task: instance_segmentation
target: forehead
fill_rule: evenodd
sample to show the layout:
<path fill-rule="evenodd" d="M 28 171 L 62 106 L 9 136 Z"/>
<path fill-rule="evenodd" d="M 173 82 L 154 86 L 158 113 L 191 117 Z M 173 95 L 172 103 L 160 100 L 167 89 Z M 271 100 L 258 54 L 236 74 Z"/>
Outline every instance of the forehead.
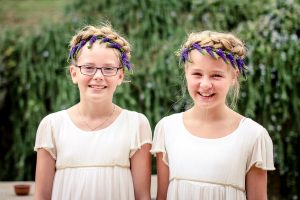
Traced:
<path fill-rule="evenodd" d="M 189 68 L 203 70 L 209 70 L 214 71 L 212 70 L 224 71 L 228 71 L 230 68 L 230 66 L 224 62 L 221 58 L 216 59 L 212 57 L 207 53 L 205 55 L 201 54 L 198 50 L 195 49 L 191 51 L 189 55 L 190 55 L 189 60 L 190 58 L 190 62 L 187 62 L 186 67 Z"/>
<path fill-rule="evenodd" d="M 106 46 L 108 44 L 104 43 L 99 44 L 99 42 L 97 41 L 90 47 L 92 48 L 88 48 L 88 44 L 82 47 L 77 57 L 77 61 L 80 62 L 84 62 L 101 63 L 105 62 L 106 63 L 108 62 L 114 64 L 119 64 L 119 55 L 117 51 L 117 50 L 114 49 Z"/>

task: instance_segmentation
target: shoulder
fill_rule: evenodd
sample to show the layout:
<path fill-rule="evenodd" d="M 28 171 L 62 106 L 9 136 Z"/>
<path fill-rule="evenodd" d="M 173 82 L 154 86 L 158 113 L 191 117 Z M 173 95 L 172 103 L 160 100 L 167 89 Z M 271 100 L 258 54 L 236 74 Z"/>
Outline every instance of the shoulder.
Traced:
<path fill-rule="evenodd" d="M 123 109 L 123 116 L 125 121 L 130 121 L 134 122 L 131 124 L 135 124 L 139 126 L 150 126 L 149 120 L 148 119 L 145 115 L 145 114 L 135 111 L 127 110 L 128 109 Z"/>
<path fill-rule="evenodd" d="M 266 130 L 262 125 L 250 118 L 245 117 L 243 120 L 243 126 L 245 126 L 248 130 L 253 131 L 259 131 Z"/>
<path fill-rule="evenodd" d="M 260 124 L 252 119 L 250 118 L 244 118 L 241 124 L 241 129 L 246 137 L 248 136 L 249 137 L 255 139 L 266 136 L 269 137 L 268 131 Z"/>
<path fill-rule="evenodd" d="M 38 135 L 51 135 L 54 133 L 58 132 L 59 128 L 62 127 L 65 121 L 64 119 L 67 115 L 66 110 L 61 110 L 63 111 L 60 111 L 46 115 L 41 121 L 38 127 L 37 132 Z"/>
<path fill-rule="evenodd" d="M 62 110 L 57 112 L 51 113 L 49 114 L 44 117 L 41 121 L 41 123 L 54 123 L 58 121 L 61 122 L 67 113 L 66 114 L 66 110 Z"/>
<path fill-rule="evenodd" d="M 168 116 L 163 117 L 158 123 L 167 123 L 178 122 L 180 121 L 182 117 L 182 113 L 174 113 L 176 114 L 172 114 Z"/>
<path fill-rule="evenodd" d="M 156 125 L 156 128 L 154 129 L 159 129 L 164 128 L 168 129 L 168 126 L 173 127 L 174 127 L 174 124 L 178 125 L 181 121 L 182 117 L 182 113 L 174 113 L 176 114 L 172 114 L 168 116 L 163 117 Z"/>
<path fill-rule="evenodd" d="M 122 111 L 126 117 L 132 118 L 145 120 L 148 121 L 147 116 L 146 118 L 145 114 L 135 111 L 127 110 L 128 109 L 123 109 L 123 111 Z"/>

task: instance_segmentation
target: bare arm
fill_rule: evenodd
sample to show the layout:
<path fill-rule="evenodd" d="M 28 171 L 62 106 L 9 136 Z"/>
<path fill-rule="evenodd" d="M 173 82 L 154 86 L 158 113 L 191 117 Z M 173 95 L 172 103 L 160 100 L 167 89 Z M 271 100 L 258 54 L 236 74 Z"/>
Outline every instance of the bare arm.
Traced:
<path fill-rule="evenodd" d="M 267 200 L 267 171 L 253 166 L 247 174 L 246 177 L 246 186 L 247 200 Z"/>
<path fill-rule="evenodd" d="M 165 200 L 167 197 L 167 193 L 169 182 L 169 167 L 163 162 L 162 157 L 163 159 L 163 154 L 161 153 L 157 153 L 157 175 L 158 179 L 157 192 L 157 200 Z"/>
<path fill-rule="evenodd" d="M 53 182 L 55 171 L 55 161 L 51 156 L 47 150 L 43 149 L 38 149 L 37 152 L 36 177 L 35 175 L 35 200 L 46 200 L 51 199 Z"/>
<path fill-rule="evenodd" d="M 139 150 L 135 152 L 131 159 L 131 170 L 133 179 L 135 198 L 137 200 L 150 200 L 150 195 L 151 175 L 151 156 L 150 151 L 151 145 L 149 144 L 144 144 Z"/>

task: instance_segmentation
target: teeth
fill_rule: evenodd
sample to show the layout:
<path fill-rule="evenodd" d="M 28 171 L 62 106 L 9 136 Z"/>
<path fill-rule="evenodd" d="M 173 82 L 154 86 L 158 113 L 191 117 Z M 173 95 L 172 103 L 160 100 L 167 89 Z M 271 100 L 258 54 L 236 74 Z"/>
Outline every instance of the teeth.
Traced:
<path fill-rule="evenodd" d="M 104 86 L 100 86 L 92 85 L 89 87 L 97 89 L 104 89 L 106 87 Z"/>
<path fill-rule="evenodd" d="M 211 94 L 199 93 L 201 96 L 208 97 L 212 96 L 214 94 Z"/>

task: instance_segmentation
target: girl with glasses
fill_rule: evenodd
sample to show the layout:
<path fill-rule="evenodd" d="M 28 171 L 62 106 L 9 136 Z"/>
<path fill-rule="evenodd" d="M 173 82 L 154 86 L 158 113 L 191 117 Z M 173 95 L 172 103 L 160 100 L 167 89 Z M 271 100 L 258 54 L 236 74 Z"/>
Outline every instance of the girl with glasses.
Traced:
<path fill-rule="evenodd" d="M 246 68 L 244 62 L 246 49 L 242 41 L 230 33 L 223 33 L 208 31 L 191 33 L 179 51 L 180 60 L 183 65 L 188 92 L 193 101 L 193 105 L 188 110 L 165 117 L 155 127 L 152 151 L 157 157 L 158 188 L 157 199 L 184 200 L 267 200 L 267 170 L 274 170 L 272 141 L 266 129 L 252 119 L 245 117 L 233 110 L 239 91 L 239 76 L 245 76 Z M 231 108 L 229 100 L 231 100 Z"/>
<path fill-rule="evenodd" d="M 69 59 L 71 63 L 69 69 L 73 83 L 79 87 L 80 101 L 75 105 L 65 110 L 47 115 L 40 123 L 37 131 L 35 147 L 34 148 L 37 153 L 36 176 L 36 199 L 100 199 L 111 200 L 122 199 L 126 200 L 141 199 L 150 199 L 151 157 L 149 151 L 151 147 L 151 131 L 149 123 L 145 115 L 124 109 L 113 103 L 113 96 L 117 87 L 122 84 L 124 76 L 124 70 L 132 70 L 130 59 L 130 44 L 107 24 L 100 27 L 87 26 L 80 30 L 70 41 L 70 50 Z"/>

